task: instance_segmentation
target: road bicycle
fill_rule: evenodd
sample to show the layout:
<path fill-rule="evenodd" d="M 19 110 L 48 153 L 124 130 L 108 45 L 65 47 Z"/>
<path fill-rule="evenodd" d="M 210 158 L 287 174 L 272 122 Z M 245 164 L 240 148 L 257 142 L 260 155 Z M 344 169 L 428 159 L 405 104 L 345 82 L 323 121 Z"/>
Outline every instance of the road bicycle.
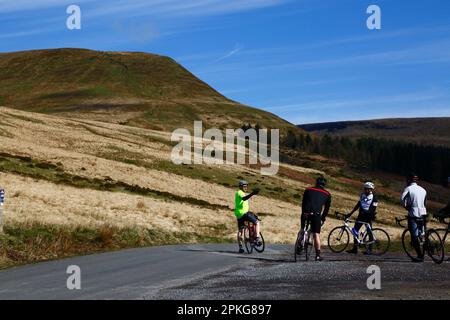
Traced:
<path fill-rule="evenodd" d="M 254 250 L 260 253 L 262 253 L 265 249 L 265 242 L 262 234 L 260 231 L 260 241 L 258 244 L 257 239 L 256 228 L 256 224 L 253 223 L 247 220 L 244 224 L 244 241 L 247 253 L 251 254 Z M 261 221 L 256 215 L 255 216 L 258 221 Z"/>
<path fill-rule="evenodd" d="M 440 213 L 436 213 L 432 216 L 440 222 L 448 226 L 446 227 L 448 228 L 436 228 L 435 231 L 438 232 L 441 237 L 442 243 L 444 247 L 444 256 L 449 253 L 450 249 L 450 240 L 448 244 L 447 241 L 447 236 L 449 235 L 450 231 L 450 216 Z"/>
<path fill-rule="evenodd" d="M 415 218 L 418 222 L 422 221 L 421 226 L 418 231 L 418 238 L 422 255 L 425 255 L 425 253 L 437 264 L 441 264 L 444 259 L 444 248 L 442 240 L 438 232 L 434 229 L 430 229 L 426 230 L 425 223 L 427 218 Z M 408 257 L 414 260 L 416 258 L 417 254 L 412 242 L 411 234 L 407 226 L 403 226 L 402 222 L 412 218 L 407 217 L 402 219 L 395 218 L 396 224 L 400 226 L 405 228 L 402 234 L 402 245 L 404 250 Z"/>
<path fill-rule="evenodd" d="M 328 246 L 332 252 L 339 253 L 343 252 L 348 246 L 350 242 L 351 234 L 353 239 L 355 239 L 357 246 L 366 246 L 366 252 L 376 255 L 382 255 L 386 253 L 390 246 L 390 236 L 386 231 L 380 228 L 372 228 L 370 223 L 363 222 L 349 219 L 346 215 L 335 211 L 335 216 L 338 218 L 343 218 L 344 222 L 344 226 L 339 226 L 332 229 L 328 237 Z M 362 224 L 362 228 L 357 233 L 355 229 L 350 229 L 350 223 L 355 222 Z"/>
<path fill-rule="evenodd" d="M 313 247 L 312 239 L 310 229 L 310 221 L 307 217 L 306 219 L 304 228 L 299 231 L 297 235 L 296 241 L 294 247 L 294 261 L 297 262 L 302 254 L 306 255 L 305 256 L 306 261 L 308 261 Z"/>

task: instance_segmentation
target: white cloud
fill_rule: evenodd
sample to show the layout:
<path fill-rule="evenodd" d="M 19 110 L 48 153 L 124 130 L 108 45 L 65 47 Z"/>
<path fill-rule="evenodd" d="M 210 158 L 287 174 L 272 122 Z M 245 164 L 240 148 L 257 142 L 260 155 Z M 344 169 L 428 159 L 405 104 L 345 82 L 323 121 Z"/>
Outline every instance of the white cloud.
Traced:
<path fill-rule="evenodd" d="M 333 110 L 345 108 L 374 106 L 410 103 L 414 103 L 435 100 L 443 97 L 442 93 L 429 92 L 423 92 L 411 93 L 387 96 L 378 96 L 361 99 L 337 99 L 308 101 L 269 107 L 266 108 L 273 111 L 281 112 L 292 111 Z"/>
<path fill-rule="evenodd" d="M 76 4 L 90 3 L 94 5 L 94 12 L 88 13 L 94 15 L 105 15 L 127 13 L 133 13 L 137 15 L 153 15 L 176 16 L 194 15 L 199 16 L 234 13 L 279 5 L 292 0 L 188 0 L 137 0 L 133 1 L 115 0 L 105 1 L 83 0 L 77 0 Z M 70 0 L 17 0 L 13 1 L 7 0 L 0 0 L 0 12 L 9 12 L 29 10 L 36 10 L 67 6 L 74 3 Z"/>
<path fill-rule="evenodd" d="M 213 62 L 216 63 L 222 61 L 231 57 L 241 51 L 243 48 L 240 44 L 236 43 L 234 48 L 223 56 L 218 59 L 215 61 Z"/>
<path fill-rule="evenodd" d="M 0 0 L 0 12 L 12 12 L 19 11 L 36 10 L 52 8 L 57 7 L 66 7 L 75 1 L 69 0 L 17 0 L 13 1 L 9 0 Z M 92 1 L 93 0 L 77 0 L 75 4 L 80 4 Z"/>

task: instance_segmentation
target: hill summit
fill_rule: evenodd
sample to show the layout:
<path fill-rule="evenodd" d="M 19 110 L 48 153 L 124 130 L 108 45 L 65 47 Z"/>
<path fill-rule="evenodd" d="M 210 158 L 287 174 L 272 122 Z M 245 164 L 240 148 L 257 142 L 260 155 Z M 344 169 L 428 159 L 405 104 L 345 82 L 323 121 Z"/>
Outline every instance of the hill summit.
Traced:
<path fill-rule="evenodd" d="M 0 104 L 6 106 L 27 111 L 46 113 L 56 113 L 73 117 L 78 117 L 162 130 L 168 130 L 182 126 L 192 126 L 193 120 L 202 120 L 206 127 L 238 127 L 246 123 L 257 124 L 269 128 L 294 128 L 294 126 L 268 112 L 242 105 L 227 98 L 199 79 L 171 58 L 158 55 L 139 52 L 113 52 L 82 49 L 50 49 L 5 53 L 0 53 Z"/>

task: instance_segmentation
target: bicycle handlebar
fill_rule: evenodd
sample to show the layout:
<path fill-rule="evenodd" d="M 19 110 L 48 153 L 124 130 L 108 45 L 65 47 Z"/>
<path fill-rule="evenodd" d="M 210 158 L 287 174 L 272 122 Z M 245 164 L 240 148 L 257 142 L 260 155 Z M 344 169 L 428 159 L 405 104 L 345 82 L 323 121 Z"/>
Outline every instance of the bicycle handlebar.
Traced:
<path fill-rule="evenodd" d="M 339 218 L 340 217 L 341 217 L 345 218 L 346 215 L 341 213 L 337 211 L 335 211 L 335 216 Z"/>
<path fill-rule="evenodd" d="M 348 219 L 346 215 L 341 213 L 337 211 L 335 211 L 335 216 L 338 218 L 343 218 L 344 221 L 349 222 L 350 222 L 350 221 L 349 217 Z"/>

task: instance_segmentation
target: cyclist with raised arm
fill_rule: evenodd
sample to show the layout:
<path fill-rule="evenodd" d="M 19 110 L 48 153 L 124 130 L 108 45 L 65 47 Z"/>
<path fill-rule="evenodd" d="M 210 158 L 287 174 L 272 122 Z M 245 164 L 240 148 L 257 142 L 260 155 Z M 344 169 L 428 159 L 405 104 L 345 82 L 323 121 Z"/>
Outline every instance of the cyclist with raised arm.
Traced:
<path fill-rule="evenodd" d="M 350 213 L 346 215 L 347 219 L 351 217 L 354 213 L 359 210 L 359 213 L 354 226 L 355 233 L 358 234 L 360 229 L 364 223 L 369 223 L 372 228 L 372 221 L 375 220 L 376 212 L 378 205 L 378 199 L 374 193 L 375 185 L 371 182 L 366 182 L 363 186 L 364 192 L 360 196 L 360 198 L 358 202 Z M 358 243 L 356 238 L 354 234 L 354 243 L 353 248 L 347 251 L 348 253 L 357 254 L 358 250 Z M 371 246 L 369 245 L 365 253 L 371 255 Z M 369 232 L 369 241 L 373 241 L 373 234 Z"/>
<path fill-rule="evenodd" d="M 404 190 L 401 196 L 401 204 L 408 212 L 408 229 L 411 235 L 412 245 L 417 254 L 417 258 L 412 259 L 413 262 L 424 262 L 424 254 L 421 249 L 419 239 L 418 240 L 419 233 L 422 228 L 426 228 L 426 221 L 427 211 L 426 207 L 427 197 L 427 193 L 425 189 L 418 185 L 418 174 L 412 173 L 407 176 L 407 186 Z"/>
<path fill-rule="evenodd" d="M 252 222 L 256 227 L 256 235 L 257 233 L 256 244 L 260 245 L 261 242 L 260 237 L 260 227 L 259 222 L 257 218 L 253 213 L 249 211 L 249 204 L 248 200 L 253 196 L 259 194 L 259 189 L 257 188 L 251 193 L 247 194 L 248 188 L 248 182 L 242 179 L 239 183 L 239 190 L 235 194 L 235 210 L 234 212 L 237 219 L 238 228 L 238 232 L 237 237 L 239 248 L 239 253 L 244 253 L 243 244 L 243 232 L 245 225 L 245 221 Z"/>
<path fill-rule="evenodd" d="M 303 231 L 307 220 L 309 221 L 312 235 L 313 233 L 314 244 L 316 255 L 316 261 L 322 261 L 321 252 L 321 245 L 320 238 L 321 226 L 325 221 L 331 205 L 331 194 L 325 189 L 327 181 L 324 177 L 317 178 L 315 187 L 311 187 L 306 189 L 303 196 L 302 202 L 301 225 L 301 229 Z M 297 248 L 297 250 L 301 250 L 303 248 Z"/>

